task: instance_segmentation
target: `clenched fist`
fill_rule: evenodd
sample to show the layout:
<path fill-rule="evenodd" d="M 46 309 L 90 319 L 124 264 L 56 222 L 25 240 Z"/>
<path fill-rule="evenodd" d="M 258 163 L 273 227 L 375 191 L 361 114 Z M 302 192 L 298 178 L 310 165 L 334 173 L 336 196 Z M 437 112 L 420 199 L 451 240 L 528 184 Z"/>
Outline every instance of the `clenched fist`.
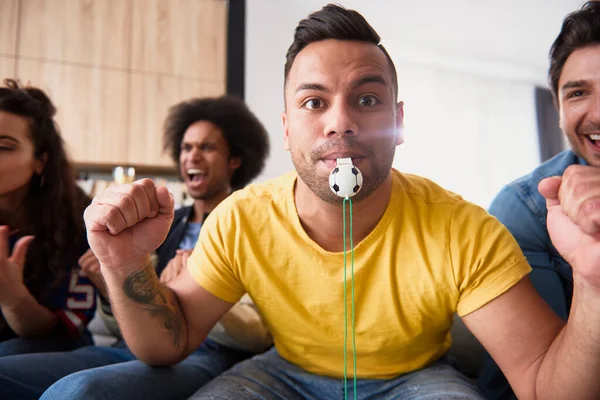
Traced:
<path fill-rule="evenodd" d="M 600 293 L 600 169 L 592 166 L 574 165 L 567 168 L 562 177 L 551 177 L 540 182 L 539 191 L 546 198 L 548 211 L 547 226 L 552 242 L 556 248 L 572 267 L 575 272 Z"/>
<path fill-rule="evenodd" d="M 142 179 L 131 184 L 112 186 L 94 198 L 92 203 L 85 211 L 84 216 L 89 243 L 91 248 L 103 267 L 114 268 L 124 267 L 131 265 L 139 266 L 165 239 L 174 217 L 174 202 L 172 196 L 165 187 L 155 185 L 151 179 Z"/>

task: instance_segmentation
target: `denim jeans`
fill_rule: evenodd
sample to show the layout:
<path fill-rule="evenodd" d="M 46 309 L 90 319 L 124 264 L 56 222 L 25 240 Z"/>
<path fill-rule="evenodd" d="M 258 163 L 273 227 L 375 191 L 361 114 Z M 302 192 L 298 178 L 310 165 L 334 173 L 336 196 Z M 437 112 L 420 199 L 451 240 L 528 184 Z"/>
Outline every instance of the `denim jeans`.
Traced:
<path fill-rule="evenodd" d="M 47 337 L 31 339 L 23 338 L 13 338 L 0 342 L 0 357 L 22 354 L 67 351 L 73 350 L 83 346 L 89 346 L 93 343 L 89 334 L 85 334 L 76 339 L 70 339 L 57 336 L 59 335 Z"/>
<path fill-rule="evenodd" d="M 83 399 L 89 400 L 98 399 L 185 399 L 206 383 L 236 363 L 251 356 L 251 354 L 234 350 L 206 339 L 203 345 L 182 362 L 172 367 L 150 367 L 141 362 L 122 344 L 118 347 L 91 346 L 68 352 L 20 355 L 7 357 L 0 359 L 0 398 L 17 400 L 36 399 Z"/>
<path fill-rule="evenodd" d="M 338 400 L 343 399 L 343 380 L 311 374 L 281 358 L 273 348 L 266 353 L 254 357 L 239 364 L 210 382 L 193 395 L 190 400 L 208 399 L 212 400 L 255 399 L 265 400 L 269 399 L 292 400 L 301 399 Z M 470 380 L 461 374 L 443 358 L 426 368 L 405 374 L 389 380 L 357 379 L 357 399 L 435 400 L 441 399 L 450 400 L 479 400 L 484 399 Z M 348 379 L 348 399 L 353 398 L 352 379 Z"/>

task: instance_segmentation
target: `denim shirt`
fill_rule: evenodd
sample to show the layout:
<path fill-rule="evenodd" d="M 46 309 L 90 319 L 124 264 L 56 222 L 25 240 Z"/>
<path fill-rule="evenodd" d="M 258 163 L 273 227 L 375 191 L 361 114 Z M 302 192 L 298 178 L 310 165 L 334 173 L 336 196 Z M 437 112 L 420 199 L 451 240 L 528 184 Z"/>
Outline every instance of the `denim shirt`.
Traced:
<path fill-rule="evenodd" d="M 538 191 L 538 184 L 545 178 L 553 176 L 562 176 L 567 167 L 575 164 L 586 165 L 586 162 L 570 150 L 560 153 L 542 164 L 529 174 L 505 186 L 494 199 L 488 211 L 507 227 L 516 239 L 532 268 L 530 278 L 537 291 L 558 315 L 566 321 L 570 309 L 573 290 L 572 268 L 558 252 L 551 241 L 546 226 L 547 215 L 546 200 Z M 478 380 L 479 387 L 488 399 L 497 400 L 516 399 L 507 381 L 500 370 L 490 357 L 486 355 Z"/>
<path fill-rule="evenodd" d="M 517 241 L 533 269 L 531 278 L 536 288 L 557 314 L 565 320 L 568 316 L 572 293 L 572 270 L 570 266 L 558 252 L 551 241 L 546 226 L 547 215 L 546 200 L 538 191 L 538 184 L 545 178 L 553 176 L 562 176 L 567 167 L 574 164 L 586 165 L 585 161 L 568 149 L 542 164 L 531 173 L 509 184 L 503 188 L 490 205 L 489 212 L 507 227 Z M 559 280 L 563 290 L 559 290 Z"/>

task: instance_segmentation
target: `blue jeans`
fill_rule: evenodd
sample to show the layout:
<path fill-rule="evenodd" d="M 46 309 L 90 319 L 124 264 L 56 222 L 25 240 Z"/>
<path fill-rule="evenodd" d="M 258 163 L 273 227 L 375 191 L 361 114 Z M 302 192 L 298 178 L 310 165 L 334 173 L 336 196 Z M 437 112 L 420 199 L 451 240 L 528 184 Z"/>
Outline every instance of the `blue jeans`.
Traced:
<path fill-rule="evenodd" d="M 215 400 L 246 399 L 258 399 L 262 400 L 273 399 L 289 400 L 302 399 L 336 400 L 343 399 L 343 380 L 311 374 L 281 358 L 273 348 L 266 353 L 256 356 L 237 365 L 204 386 L 192 396 L 190 400 L 208 399 Z M 428 367 L 387 380 L 363 379 L 357 380 L 357 399 L 434 400 L 479 400 L 484 399 L 470 380 L 461 374 L 443 358 Z M 353 398 L 352 379 L 348 379 L 348 398 Z"/>
<path fill-rule="evenodd" d="M 85 334 L 76 339 L 68 339 L 58 335 L 41 338 L 29 339 L 16 337 L 0 342 L 0 357 L 10 356 L 19 354 L 38 353 L 65 351 L 70 351 L 83 346 L 89 346 L 93 343 L 89 334 Z"/>
<path fill-rule="evenodd" d="M 0 359 L 0 398 L 19 400 L 40 398 L 45 400 L 54 399 L 108 399 L 185 399 L 206 383 L 236 363 L 251 356 L 251 354 L 234 350 L 220 345 L 207 339 L 198 349 L 182 362 L 173 367 L 150 367 L 139 361 L 122 342 L 116 347 L 91 346 L 70 352 L 33 354 L 7 357 Z"/>

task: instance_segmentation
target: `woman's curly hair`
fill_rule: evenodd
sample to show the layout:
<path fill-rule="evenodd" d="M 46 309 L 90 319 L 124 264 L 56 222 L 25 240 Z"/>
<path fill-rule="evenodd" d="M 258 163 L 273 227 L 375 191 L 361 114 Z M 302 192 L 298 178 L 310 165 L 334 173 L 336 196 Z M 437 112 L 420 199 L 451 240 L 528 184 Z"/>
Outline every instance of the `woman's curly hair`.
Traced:
<path fill-rule="evenodd" d="M 6 79 L 0 90 L 0 111 L 9 113 L 25 118 L 29 124 L 29 134 L 34 146 L 34 158 L 45 161 L 42 174 L 33 174 L 25 200 L 15 212 L 25 218 L 18 224 L 23 235 L 34 235 L 35 239 L 29 247 L 24 270 L 24 282 L 34 297 L 43 304 L 47 302 L 51 293 L 63 280 L 68 270 L 74 265 L 87 246 L 83 216 L 83 212 L 90 200 L 76 184 L 74 172 L 65 152 L 64 143 L 54 119 L 56 109 L 49 97 L 41 90 L 35 87 L 25 86 L 14 80 Z"/>

